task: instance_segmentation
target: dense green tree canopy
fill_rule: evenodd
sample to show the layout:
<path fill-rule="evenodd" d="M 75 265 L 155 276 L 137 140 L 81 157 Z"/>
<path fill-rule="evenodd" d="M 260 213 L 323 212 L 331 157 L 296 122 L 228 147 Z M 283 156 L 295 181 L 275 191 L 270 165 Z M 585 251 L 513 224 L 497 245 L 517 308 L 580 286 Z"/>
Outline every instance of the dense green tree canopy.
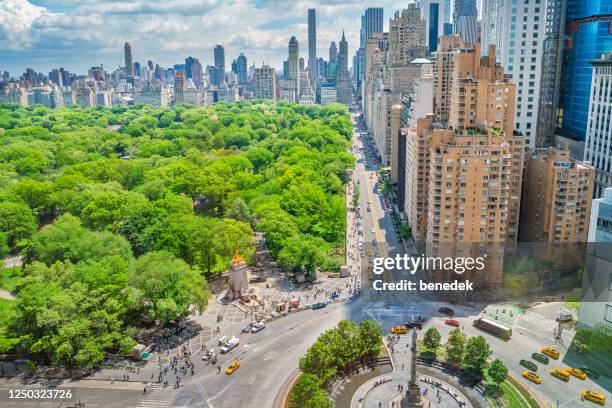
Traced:
<path fill-rule="evenodd" d="M 128 350 L 136 328 L 158 321 L 165 323 L 186 315 L 192 307 L 205 308 L 208 294 L 205 276 L 226 269 L 234 252 L 251 260 L 253 226 L 263 233 L 271 251 L 290 270 L 303 270 L 312 275 L 317 268 L 337 268 L 345 231 L 343 187 L 354 158 L 347 152 L 352 125 L 346 108 L 339 106 L 321 107 L 257 101 L 219 104 L 203 108 L 180 106 L 169 109 L 151 106 L 100 108 L 65 107 L 53 110 L 41 106 L 19 107 L 13 104 L 0 105 L 0 255 L 23 252 L 25 281 L 18 293 L 16 312 L 10 332 L 19 338 L 19 344 L 56 362 L 79 366 L 92 365 L 108 351 L 118 352 Z"/>

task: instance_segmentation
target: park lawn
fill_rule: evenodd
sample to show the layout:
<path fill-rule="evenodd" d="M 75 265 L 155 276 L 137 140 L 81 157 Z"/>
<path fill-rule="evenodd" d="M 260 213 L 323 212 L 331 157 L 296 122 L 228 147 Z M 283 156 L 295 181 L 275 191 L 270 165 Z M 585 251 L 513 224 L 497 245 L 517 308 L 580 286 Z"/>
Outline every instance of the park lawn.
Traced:
<path fill-rule="evenodd" d="M 13 291 L 21 285 L 23 278 L 23 273 L 21 267 L 13 267 L 11 268 L 6 268 L 0 269 L 0 287 L 5 290 L 9 292 Z"/>
<path fill-rule="evenodd" d="M 417 340 L 417 351 L 420 356 L 424 358 L 435 358 L 441 361 L 446 361 L 446 347 L 442 345 L 438 346 L 435 355 L 429 348 L 425 347 L 422 340 Z"/>

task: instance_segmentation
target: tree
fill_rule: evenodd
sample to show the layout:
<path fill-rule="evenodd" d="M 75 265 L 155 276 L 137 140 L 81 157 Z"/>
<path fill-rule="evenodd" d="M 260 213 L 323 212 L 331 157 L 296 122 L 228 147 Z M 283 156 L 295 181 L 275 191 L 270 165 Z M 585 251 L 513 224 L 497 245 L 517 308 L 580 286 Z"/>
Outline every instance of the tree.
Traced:
<path fill-rule="evenodd" d="M 304 373 L 316 375 L 324 384 L 335 375 L 337 371 L 334 365 L 335 357 L 329 345 L 317 340 L 308 350 L 304 356 L 300 359 L 299 366 Z"/>
<path fill-rule="evenodd" d="M 435 354 L 438 347 L 439 347 L 441 339 L 441 335 L 439 331 L 435 327 L 431 327 L 426 331 L 423 342 L 425 346 Z"/>
<path fill-rule="evenodd" d="M 226 212 L 226 217 L 229 218 L 247 223 L 251 223 L 251 216 L 250 211 L 244 200 L 241 198 L 236 198 L 229 207 Z"/>
<path fill-rule="evenodd" d="M 447 359 L 451 362 L 457 364 L 461 364 L 463 360 L 465 349 L 466 337 L 461 332 L 458 328 L 454 328 L 449 334 L 446 347 L 447 351 Z"/>
<path fill-rule="evenodd" d="M 313 398 L 318 391 L 322 390 L 322 381 L 315 375 L 306 373 L 301 375 L 296 383 L 292 388 L 289 400 L 289 404 L 290 408 L 301 408 L 304 406 L 305 402 Z"/>
<path fill-rule="evenodd" d="M 36 220 L 30 208 L 25 204 L 14 202 L 0 202 L 0 232 L 4 233 L 6 237 L 6 242 L 11 249 L 15 249 L 19 241 L 28 238 L 36 231 L 37 225 Z"/>
<path fill-rule="evenodd" d="M 311 238 L 307 236 L 293 236 L 287 238 L 283 243 L 283 247 L 278 254 L 278 261 L 285 267 L 293 271 L 303 270 L 308 278 L 312 279 L 316 278 L 316 266 L 320 264 L 324 259 L 321 249 L 321 244 L 315 238 Z"/>
<path fill-rule="evenodd" d="M 382 331 L 380 327 L 374 321 L 370 320 L 363 320 L 359 326 L 361 348 L 364 356 L 377 356 L 381 350 L 382 342 Z"/>
<path fill-rule="evenodd" d="M 492 353 L 489 345 L 486 341 L 483 336 L 477 336 L 475 337 L 471 337 L 467 342 L 465 350 L 464 364 L 476 375 L 481 376 L 487 363 L 487 360 Z"/>
<path fill-rule="evenodd" d="M 310 399 L 305 401 L 303 405 L 304 408 L 333 408 L 333 403 L 329 398 L 326 392 L 322 389 L 317 391 L 316 391 Z"/>
<path fill-rule="evenodd" d="M 507 368 L 501 360 L 495 358 L 492 362 L 488 369 L 488 374 L 492 381 L 498 386 L 502 383 L 507 379 L 508 372 Z"/>
<path fill-rule="evenodd" d="M 193 269 L 182 260 L 176 258 L 167 252 L 159 251 L 148 253 L 138 258 L 130 269 L 128 282 L 133 294 L 133 298 L 140 309 L 149 316 L 151 320 L 159 320 L 164 323 L 168 323 L 178 318 L 188 316 L 190 305 L 194 305 L 202 312 L 207 305 L 209 294 L 206 280 L 202 277 L 197 269 Z"/>

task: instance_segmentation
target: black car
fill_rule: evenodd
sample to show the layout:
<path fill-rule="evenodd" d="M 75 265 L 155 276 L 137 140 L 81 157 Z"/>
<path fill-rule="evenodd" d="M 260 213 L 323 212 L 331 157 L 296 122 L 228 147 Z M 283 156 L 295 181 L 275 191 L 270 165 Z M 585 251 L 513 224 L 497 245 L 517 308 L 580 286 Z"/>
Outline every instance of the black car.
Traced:
<path fill-rule="evenodd" d="M 422 328 L 422 324 L 418 322 L 410 322 L 405 324 L 405 326 L 409 329 L 414 329 L 421 330 Z"/>
<path fill-rule="evenodd" d="M 580 370 L 587 374 L 588 377 L 592 378 L 597 379 L 600 377 L 599 373 L 585 366 L 582 366 L 578 368 Z"/>
<path fill-rule="evenodd" d="M 439 309 L 439 312 L 449 316 L 454 316 L 454 310 L 447 307 L 443 307 Z"/>
<path fill-rule="evenodd" d="M 314 310 L 321 309 L 327 306 L 326 305 L 326 304 L 322 302 L 320 302 L 312 305 L 312 309 Z"/>
<path fill-rule="evenodd" d="M 536 372 L 538 367 L 537 366 L 536 364 L 529 360 L 527 360 L 521 359 L 519 363 L 522 366 L 533 372 Z"/>
<path fill-rule="evenodd" d="M 542 354 L 538 353 L 533 353 L 531 356 L 531 358 L 543 364 L 548 364 L 549 362 L 549 358 L 546 356 Z"/>

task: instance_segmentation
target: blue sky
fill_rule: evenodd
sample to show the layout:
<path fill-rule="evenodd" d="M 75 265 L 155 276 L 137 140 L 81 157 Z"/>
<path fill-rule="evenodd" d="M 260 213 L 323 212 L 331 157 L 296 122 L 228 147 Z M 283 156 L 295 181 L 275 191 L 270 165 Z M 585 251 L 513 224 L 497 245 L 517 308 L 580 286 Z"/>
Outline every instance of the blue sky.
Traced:
<path fill-rule="evenodd" d="M 385 7 L 385 26 L 393 12 L 406 6 L 408 1 L 386 0 L 373 3 L 359 0 L 317 0 L 313 1 L 291 0 L 0 0 L 0 71 L 8 70 L 13 76 L 20 75 L 27 66 L 43 72 L 62 66 L 73 72 L 83 73 L 91 66 L 102 64 L 110 72 L 123 63 L 123 45 L 127 40 L 132 44 L 134 60 L 145 64 L 148 59 L 167 67 L 182 62 L 186 56 L 198 57 L 204 65 L 212 63 L 214 45 L 221 44 L 226 48 L 226 67 L 242 52 L 247 56 L 249 65 L 267 63 L 280 68 L 286 56 L 289 38 L 294 34 L 300 43 L 300 56 L 307 58 L 307 9 L 314 7 L 317 11 L 317 54 L 327 59 L 330 40 L 338 42 L 345 29 L 351 58 L 358 43 L 360 16 L 368 6 Z"/>

